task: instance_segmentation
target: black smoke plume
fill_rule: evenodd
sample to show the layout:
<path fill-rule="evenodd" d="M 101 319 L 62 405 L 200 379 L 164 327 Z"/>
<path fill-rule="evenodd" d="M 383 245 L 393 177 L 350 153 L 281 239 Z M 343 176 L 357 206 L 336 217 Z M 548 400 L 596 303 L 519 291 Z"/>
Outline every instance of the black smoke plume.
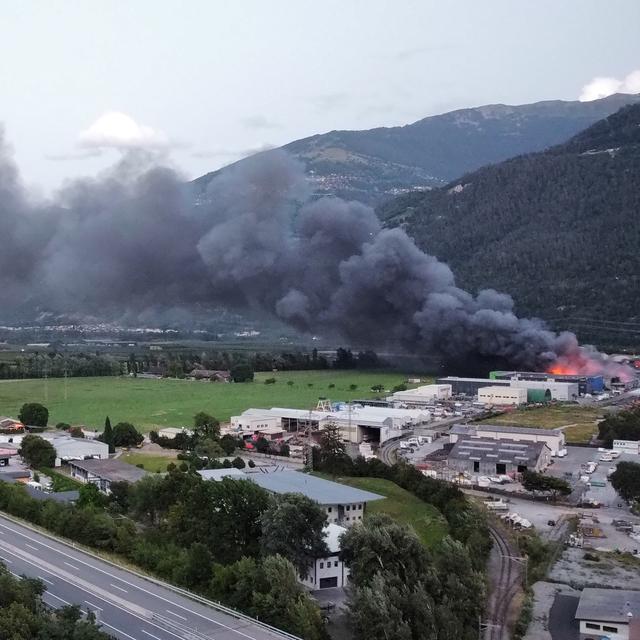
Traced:
<path fill-rule="evenodd" d="M 463 366 L 479 359 L 506 363 L 515 367 L 542 369 L 559 359 L 602 358 L 580 349 L 573 333 L 554 334 L 539 320 L 516 317 L 511 297 L 490 289 L 474 295 L 457 287 L 450 267 L 424 252 L 400 229 L 383 229 L 373 210 L 359 203 L 330 198 L 312 200 L 301 165 L 286 155 L 275 151 L 259 155 L 225 171 L 211 183 L 207 193 L 196 206 L 190 189 L 174 170 L 156 165 L 151 157 L 134 152 L 98 178 L 76 180 L 62 189 L 52 202 L 32 203 L 21 188 L 17 172 L 5 148 L 0 146 L 0 232 L 3 250 L 0 254 L 0 306 L 31 305 L 52 310 L 100 315 L 135 314 L 220 305 L 256 309 L 278 318 L 301 331 L 338 337 L 356 345 L 400 349 L 413 354 L 436 355 Z"/>

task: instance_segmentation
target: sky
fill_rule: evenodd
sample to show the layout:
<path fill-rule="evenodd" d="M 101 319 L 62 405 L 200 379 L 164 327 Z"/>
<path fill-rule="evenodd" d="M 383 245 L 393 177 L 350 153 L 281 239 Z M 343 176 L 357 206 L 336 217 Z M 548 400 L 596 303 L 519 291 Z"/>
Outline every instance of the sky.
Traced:
<path fill-rule="evenodd" d="M 487 103 L 521 104 L 549 99 L 592 99 L 618 91 L 640 92 L 640 2 L 636 0 L 538 0 L 530 2 L 507 0 L 322 0 L 188 0 L 75 1 L 6 0 L 0 12 L 0 117 L 26 185 L 47 194 L 78 175 L 93 175 L 131 147 L 145 147 L 165 155 L 189 180 L 259 150 L 332 129 L 358 129 L 406 124 L 426 116 Z"/>

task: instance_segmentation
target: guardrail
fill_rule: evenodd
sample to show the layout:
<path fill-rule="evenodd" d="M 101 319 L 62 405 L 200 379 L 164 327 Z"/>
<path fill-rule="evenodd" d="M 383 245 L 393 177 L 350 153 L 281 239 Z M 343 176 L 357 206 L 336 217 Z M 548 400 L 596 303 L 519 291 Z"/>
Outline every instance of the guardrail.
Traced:
<path fill-rule="evenodd" d="M 137 577 L 167 589 L 206 606 L 240 620 L 248 622 L 290 640 L 302 640 L 301 638 L 244 614 L 217 602 L 209 600 L 188 590 L 180 588 L 153 577 L 123 566 L 109 559 L 103 557 L 82 546 L 53 534 L 4 512 L 0 510 L 0 516 L 16 524 L 82 553 L 116 568 L 129 573 Z"/>

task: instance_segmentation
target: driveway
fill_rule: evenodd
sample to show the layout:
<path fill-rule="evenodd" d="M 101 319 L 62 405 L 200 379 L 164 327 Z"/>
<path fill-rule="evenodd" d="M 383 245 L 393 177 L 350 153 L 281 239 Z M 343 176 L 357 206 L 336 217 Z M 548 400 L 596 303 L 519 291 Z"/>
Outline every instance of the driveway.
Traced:
<path fill-rule="evenodd" d="M 579 627 L 575 619 L 575 615 L 579 601 L 579 597 L 575 596 L 561 594 L 557 594 L 553 604 L 549 613 L 549 619 L 548 626 L 553 640 L 578 640 L 579 636 Z"/>

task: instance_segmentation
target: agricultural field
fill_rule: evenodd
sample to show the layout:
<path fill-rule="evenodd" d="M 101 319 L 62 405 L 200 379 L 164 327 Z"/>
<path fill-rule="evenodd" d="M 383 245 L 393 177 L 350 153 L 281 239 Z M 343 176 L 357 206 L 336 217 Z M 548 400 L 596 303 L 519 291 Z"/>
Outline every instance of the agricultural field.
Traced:
<path fill-rule="evenodd" d="M 161 426 L 190 426 L 195 412 L 204 411 L 224 421 L 250 407 L 267 408 L 274 406 L 288 406 L 294 408 L 315 408 L 319 397 L 327 397 L 337 402 L 377 396 L 370 387 L 380 384 L 387 390 L 405 381 L 406 375 L 396 372 L 328 371 L 257 373 L 253 383 L 229 384 L 167 379 L 147 379 L 116 377 L 20 380 L 0 381 L 0 416 L 16 416 L 24 402 L 40 402 L 50 410 L 49 425 L 64 422 L 102 428 L 106 415 L 110 417 L 112 424 L 128 420 L 144 433 Z M 277 380 L 273 385 L 263 383 L 270 378 Z"/>
<path fill-rule="evenodd" d="M 385 500 L 380 500 L 369 502 L 366 507 L 366 514 L 371 515 L 379 513 L 387 514 L 396 521 L 410 525 L 425 545 L 430 547 L 438 543 L 447 533 L 447 525 L 446 521 L 438 509 L 432 505 L 424 502 L 409 492 L 388 480 L 369 477 L 344 477 L 334 478 L 329 475 L 318 473 L 318 475 L 337 482 L 364 490 L 386 496 Z"/>
<path fill-rule="evenodd" d="M 538 428 L 563 428 L 568 443 L 576 442 L 581 443 L 589 442 L 593 434 L 597 433 L 597 424 L 603 417 L 602 409 L 598 407 L 573 404 L 550 404 L 546 406 L 519 409 L 482 421 L 490 424 L 533 427 Z"/>
<path fill-rule="evenodd" d="M 142 453 L 126 453 L 120 457 L 120 460 L 135 466 L 140 466 L 145 470 L 153 473 L 164 472 L 167 470 L 167 466 L 171 463 L 180 465 L 180 461 L 171 456 L 154 455 Z"/>

